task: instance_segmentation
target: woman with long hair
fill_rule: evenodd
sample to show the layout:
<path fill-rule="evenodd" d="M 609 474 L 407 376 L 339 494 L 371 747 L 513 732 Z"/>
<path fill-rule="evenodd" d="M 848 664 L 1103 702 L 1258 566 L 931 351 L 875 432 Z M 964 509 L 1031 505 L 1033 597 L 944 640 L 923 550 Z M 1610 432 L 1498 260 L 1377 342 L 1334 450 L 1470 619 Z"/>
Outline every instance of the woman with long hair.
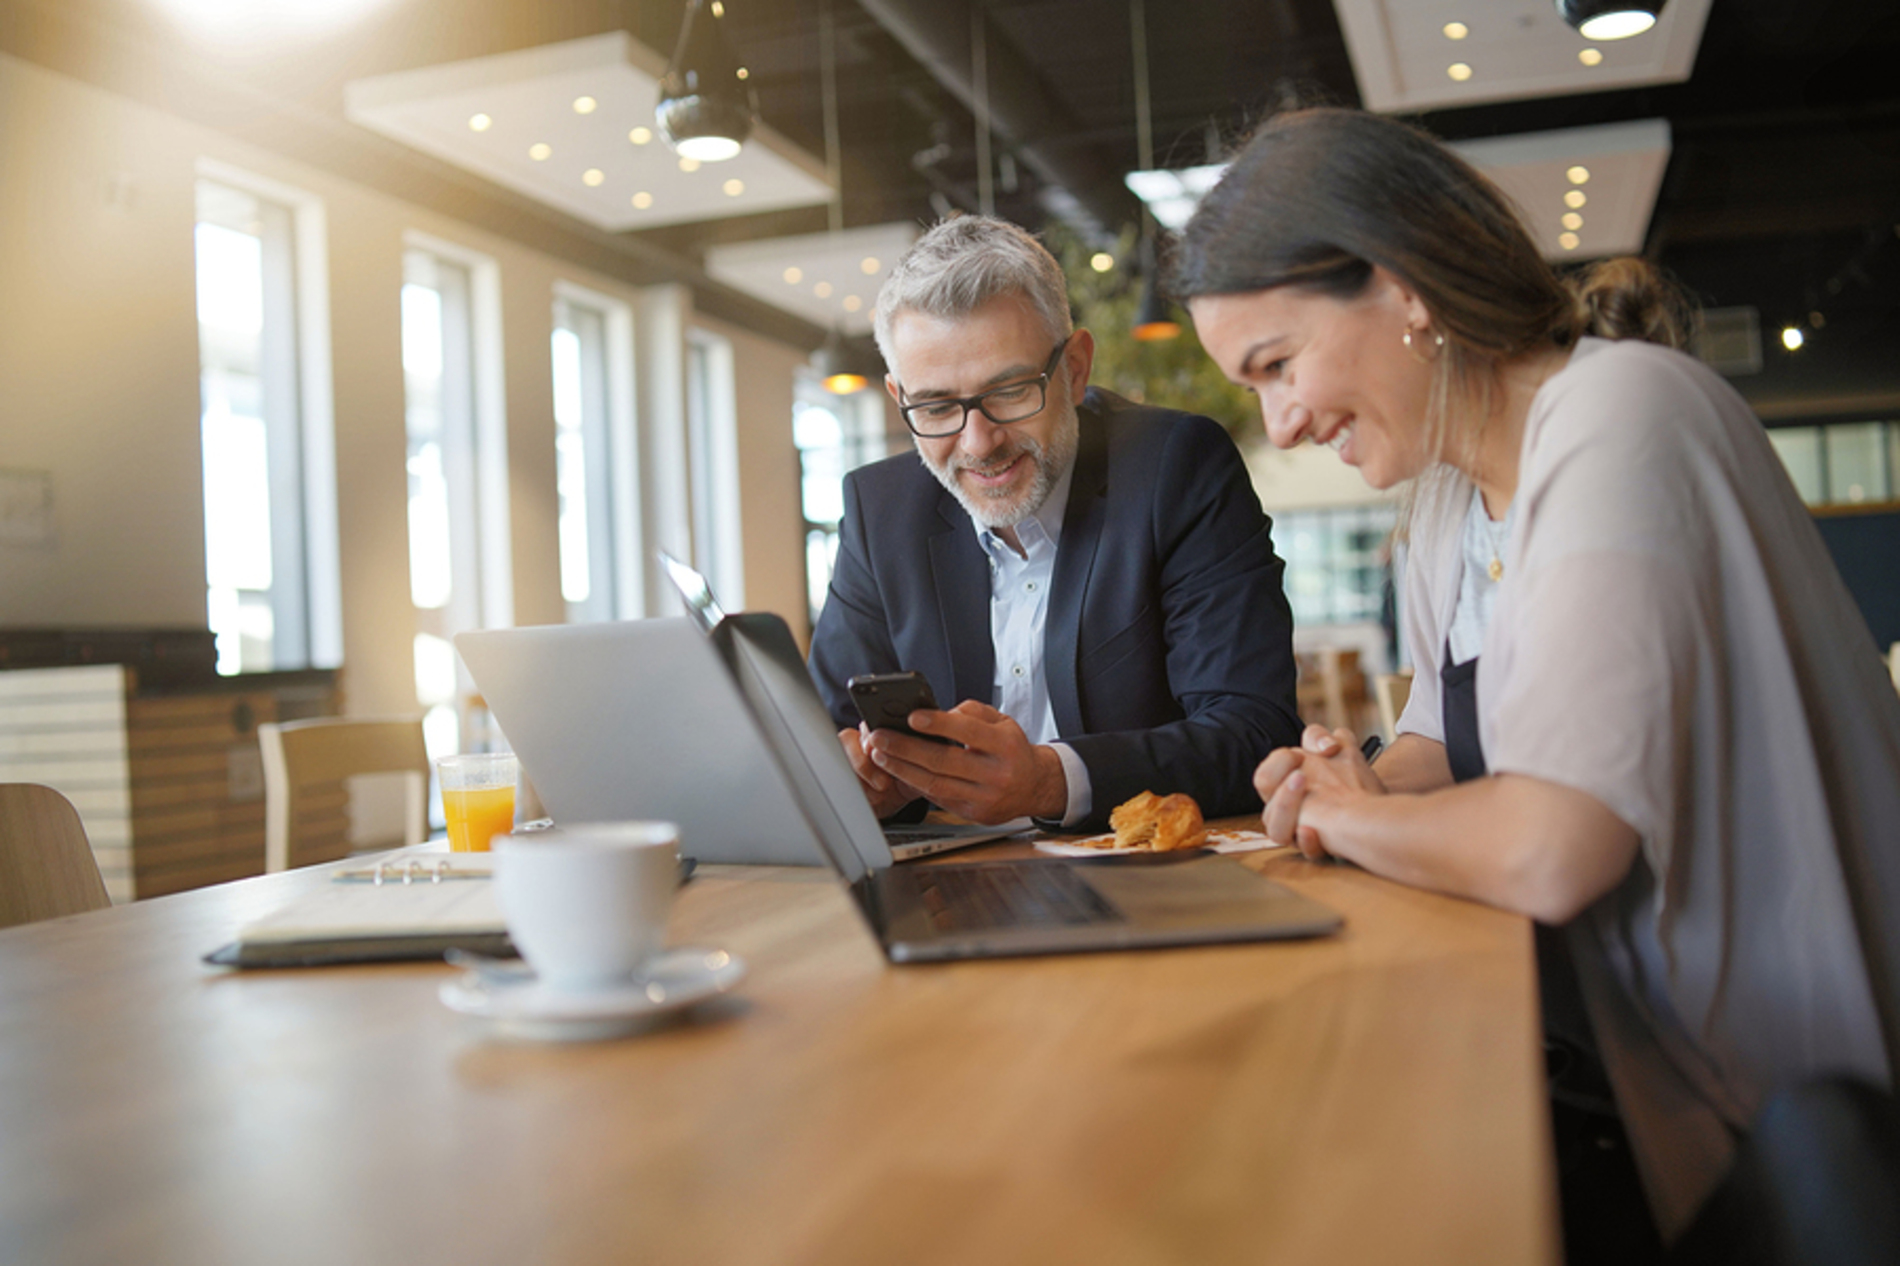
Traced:
<path fill-rule="evenodd" d="M 1772 1089 L 1819 1074 L 1848 1073 L 1888 1086 L 1900 946 L 1900 706 L 1865 625 L 1755 415 L 1720 376 L 1681 350 L 1692 311 L 1649 263 L 1619 259 L 1567 280 L 1543 259 L 1502 193 L 1447 148 L 1416 128 L 1356 111 L 1315 109 L 1274 118 L 1246 146 L 1184 232 L 1173 276 L 1208 351 L 1233 380 L 1257 392 L 1273 444 L 1326 443 L 1376 488 L 1411 485 L 1402 618 L 1416 679 L 1394 743 L 1368 765 L 1349 734 L 1309 727 L 1301 747 L 1269 753 L 1256 774 L 1269 836 L 1401 881 L 1517 910 L 1555 929 L 1581 986 L 1578 1045 L 1599 1049 L 1659 1231 L 1674 1239 L 1720 1179 L 1758 1106 Z M 1546 1024 L 1563 1033 L 1562 980 L 1546 977 Z"/>

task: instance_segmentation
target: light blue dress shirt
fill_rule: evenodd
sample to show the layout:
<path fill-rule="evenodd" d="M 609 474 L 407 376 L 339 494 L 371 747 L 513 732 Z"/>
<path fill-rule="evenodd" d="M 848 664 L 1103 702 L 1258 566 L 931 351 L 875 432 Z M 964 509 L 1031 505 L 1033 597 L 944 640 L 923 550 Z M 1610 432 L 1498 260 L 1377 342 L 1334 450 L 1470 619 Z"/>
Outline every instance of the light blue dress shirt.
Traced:
<path fill-rule="evenodd" d="M 1019 724 L 1032 744 L 1051 746 L 1062 763 L 1067 787 L 1067 809 L 1061 825 L 1072 825 L 1088 815 L 1092 804 L 1092 790 L 1086 765 L 1070 746 L 1059 741 L 1043 659 L 1049 593 L 1074 466 L 1072 461 L 1035 514 L 1014 526 L 1024 552 L 1020 554 L 994 532 L 977 524 L 978 541 L 989 561 L 991 596 L 990 612 L 995 668 L 992 704 Z"/>

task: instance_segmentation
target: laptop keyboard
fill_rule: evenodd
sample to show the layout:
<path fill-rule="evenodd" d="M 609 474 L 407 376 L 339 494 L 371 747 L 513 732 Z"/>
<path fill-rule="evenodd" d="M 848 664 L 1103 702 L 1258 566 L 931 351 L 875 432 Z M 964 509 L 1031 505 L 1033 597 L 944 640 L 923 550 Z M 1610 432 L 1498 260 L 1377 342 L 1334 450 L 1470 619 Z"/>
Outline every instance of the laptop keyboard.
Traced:
<path fill-rule="evenodd" d="M 934 925 L 941 931 L 973 931 L 1005 927 L 1071 926 L 1124 921 L 1122 915 L 1065 865 L 978 864 L 920 868 L 916 873 L 919 893 Z"/>

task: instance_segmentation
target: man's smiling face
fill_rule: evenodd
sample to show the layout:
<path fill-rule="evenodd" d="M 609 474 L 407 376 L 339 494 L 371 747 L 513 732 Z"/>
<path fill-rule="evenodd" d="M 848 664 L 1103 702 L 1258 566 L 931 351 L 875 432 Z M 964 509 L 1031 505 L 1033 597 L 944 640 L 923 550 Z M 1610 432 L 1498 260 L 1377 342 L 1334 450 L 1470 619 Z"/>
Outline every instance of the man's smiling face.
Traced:
<path fill-rule="evenodd" d="M 1079 428 L 1076 407 L 1085 384 L 1092 346 L 1085 331 L 1077 331 L 1052 370 L 1043 409 L 1022 421 L 999 426 L 978 410 L 971 410 L 960 434 L 939 438 L 915 437 L 918 450 L 926 465 L 978 523 L 990 529 L 1010 528 L 1036 512 L 1074 458 Z M 900 405 L 944 398 L 968 397 L 1011 384 L 1029 384 L 1031 391 L 1057 343 L 1026 297 L 1002 294 L 961 318 L 942 318 L 909 308 L 899 313 L 892 325 L 893 372 L 886 380 L 887 388 Z"/>

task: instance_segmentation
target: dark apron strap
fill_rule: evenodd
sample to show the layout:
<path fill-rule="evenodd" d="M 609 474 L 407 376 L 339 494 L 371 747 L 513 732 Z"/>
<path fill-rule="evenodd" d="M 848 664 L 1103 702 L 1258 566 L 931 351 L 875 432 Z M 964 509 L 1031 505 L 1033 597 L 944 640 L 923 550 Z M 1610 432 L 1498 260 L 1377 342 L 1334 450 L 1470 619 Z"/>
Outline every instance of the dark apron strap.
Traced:
<path fill-rule="evenodd" d="M 1563 931 L 1540 923 L 1533 926 L 1552 1095 L 1561 1100 L 1594 1112 L 1613 1112 L 1606 1078 L 1596 1054 L 1595 1043 Z M 1447 757 L 1454 779 L 1460 783 L 1487 775 L 1487 765 L 1478 726 L 1475 686 L 1479 657 L 1453 665 L 1448 642 L 1441 669 L 1442 720 Z"/>
<path fill-rule="evenodd" d="M 1460 783 L 1486 775 L 1487 770 L 1478 724 L 1475 688 L 1478 656 L 1455 666 L 1451 661 L 1450 647 L 1447 642 L 1440 672 L 1441 682 L 1442 720 L 1447 758 L 1455 781 Z"/>

